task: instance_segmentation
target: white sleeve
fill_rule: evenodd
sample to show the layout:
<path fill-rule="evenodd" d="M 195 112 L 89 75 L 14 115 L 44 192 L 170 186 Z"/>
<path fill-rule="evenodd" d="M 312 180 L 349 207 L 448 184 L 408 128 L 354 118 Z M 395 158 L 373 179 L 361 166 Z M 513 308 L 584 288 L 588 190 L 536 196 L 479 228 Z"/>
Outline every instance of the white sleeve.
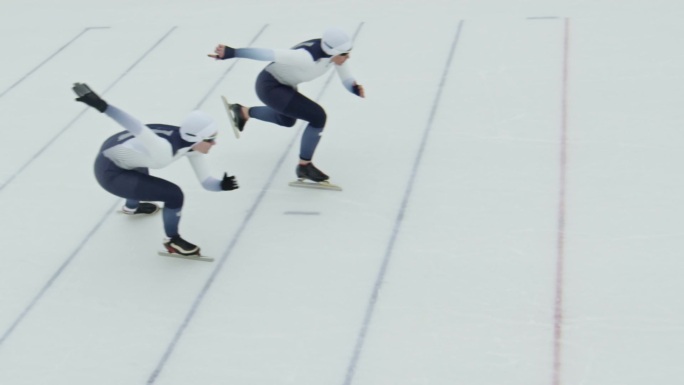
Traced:
<path fill-rule="evenodd" d="M 274 62 L 279 63 L 301 67 L 310 67 L 315 65 L 313 58 L 309 52 L 305 50 L 301 49 L 280 49 L 278 50 L 274 50 Z"/>
<path fill-rule="evenodd" d="M 204 154 L 198 153 L 188 153 L 187 157 L 193 169 L 198 180 L 205 189 L 211 191 L 221 191 L 221 181 L 215 178 L 210 175 L 210 170 L 209 165 Z"/>
<path fill-rule="evenodd" d="M 295 66 L 306 67 L 315 65 L 313 58 L 308 52 L 302 49 L 278 49 L 256 48 L 238 48 L 236 51 L 236 57 L 262 61 L 270 61 Z"/>
<path fill-rule="evenodd" d="M 122 110 L 110 104 L 109 104 L 105 114 L 114 120 L 137 138 L 150 153 L 166 153 L 169 149 L 169 142 L 155 134 L 151 129 L 143 124 L 136 118 Z"/>
<path fill-rule="evenodd" d="M 339 78 L 347 90 L 353 93 L 353 86 L 356 82 L 355 78 L 352 76 L 351 71 L 349 67 L 346 62 L 341 65 L 336 65 L 335 68 Z"/>

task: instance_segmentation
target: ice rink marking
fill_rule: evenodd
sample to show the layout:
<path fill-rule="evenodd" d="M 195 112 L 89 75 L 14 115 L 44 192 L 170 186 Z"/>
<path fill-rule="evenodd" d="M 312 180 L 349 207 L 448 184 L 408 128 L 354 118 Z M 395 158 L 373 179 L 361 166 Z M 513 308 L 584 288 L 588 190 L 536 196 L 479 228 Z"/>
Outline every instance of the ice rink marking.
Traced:
<path fill-rule="evenodd" d="M 570 22 L 568 18 L 564 19 L 562 78 L 560 151 L 559 168 L 559 183 L 557 243 L 554 313 L 553 364 L 553 374 L 552 385 L 561 385 L 562 353 L 563 299 L 565 244 L 566 212 L 567 170 L 567 151 L 568 89 L 568 74 Z"/>
<path fill-rule="evenodd" d="M 34 307 L 43 297 L 52 285 L 61 275 L 71 263 L 79 253 L 83 247 L 92 237 L 115 209 L 119 205 L 121 204 L 118 198 L 115 203 L 110 207 L 107 210 L 100 220 L 84 238 L 55 272 L 36 295 L 29 303 L 15 320 L 0 338 L 0 349 L 6 340 Z"/>
<path fill-rule="evenodd" d="M 91 30 L 98 29 L 107 29 L 110 27 L 88 27 L 84 29 L 69 41 L 49 56 L 26 74 L 0 94 L 0 99 L 6 94 L 17 86 L 29 77 L 35 72 L 57 55 L 78 39 L 87 32 Z"/>
<path fill-rule="evenodd" d="M 83 116 L 90 107 L 86 107 L 78 114 L 54 136 L 30 158 L 23 164 L 0 185 L 0 192 L 9 184 L 31 164 L 62 135 L 69 129 Z M 174 26 L 128 68 L 111 84 L 100 94 L 105 94 L 110 90 L 130 72 L 134 68 L 141 62 L 171 34 L 177 27 Z"/>
<path fill-rule="evenodd" d="M 414 184 L 423 155 L 438 107 L 456 49 L 459 41 L 464 22 L 462 19 L 458 24 L 456 31 L 433 103 L 420 145 L 414 160 L 411 172 L 395 222 L 382 262 L 380 269 L 376 277 L 372 292 L 367 304 L 364 317 L 360 328 L 358 332 L 352 356 L 349 362 L 343 384 L 348 385 L 352 383 L 360 356 L 365 342 L 365 338 L 368 332 L 375 308 L 380 290 L 386 274 L 387 268 L 390 262 L 395 244 L 402 225 L 407 206 L 411 196 Z"/>
<path fill-rule="evenodd" d="M 230 243 L 219 259 L 217 264 L 213 271 L 194 300 L 189 310 L 161 358 L 157 365 L 150 375 L 146 383 L 147 385 L 151 385 L 155 384 L 158 378 L 175 349 L 186 329 L 194 317 L 196 312 L 228 258 L 239 241 L 242 234 L 248 226 L 266 194 L 275 179 L 277 174 L 284 164 L 287 157 L 303 130 L 307 122 L 302 122 L 289 143 L 276 163 L 264 186 L 252 204 L 245 217 L 233 236 Z M 311 100 L 319 101 L 327 89 L 332 79 L 336 75 L 333 70 L 329 75 L 316 98 Z M 362 21 L 358 26 L 352 38 L 355 41 L 364 24 Z"/>

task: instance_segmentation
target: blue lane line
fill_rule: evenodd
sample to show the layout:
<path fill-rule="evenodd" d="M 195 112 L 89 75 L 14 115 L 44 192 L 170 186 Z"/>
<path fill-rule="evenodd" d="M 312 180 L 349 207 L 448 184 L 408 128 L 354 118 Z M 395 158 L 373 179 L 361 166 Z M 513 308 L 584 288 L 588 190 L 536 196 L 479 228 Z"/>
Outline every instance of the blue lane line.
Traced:
<path fill-rule="evenodd" d="M 407 206 L 411 196 L 416 176 L 422 160 L 426 145 L 440 101 L 446 80 L 459 39 L 464 22 L 462 19 L 458 25 L 456 33 L 453 40 L 451 48 L 431 110 L 419 148 L 414 161 L 412 170 L 407 184 L 402 202 L 399 209 L 387 248 L 374 284 L 373 290 L 369 299 L 361 326 L 358 332 L 354 350 L 348 366 L 343 384 L 348 385 L 352 383 L 356 370 L 372 320 L 378 298 L 393 252 L 395 244 L 401 229 Z"/>
<path fill-rule="evenodd" d="M 52 138 L 29 159 L 22 165 L 0 185 L 0 192 L 30 165 L 64 133 L 73 126 L 74 123 L 90 109 L 90 107 L 84 107 L 84 109 L 66 125 Z M 135 67 L 144 59 L 164 40 L 178 27 L 174 26 L 161 38 L 127 69 L 111 84 L 101 93 L 104 95 L 109 91 L 131 71 Z"/>
<path fill-rule="evenodd" d="M 110 27 L 87 27 L 56 51 L 44 60 L 38 65 L 9 87 L 0 94 L 0 99 L 4 96 L 10 91 L 20 84 L 49 61 L 65 49 L 75 41 L 90 30 L 99 29 L 106 29 Z"/>
<path fill-rule="evenodd" d="M 154 385 L 159 376 L 184 333 L 187 327 L 191 322 L 199 307 L 228 258 L 239 241 L 243 232 L 248 226 L 253 216 L 273 182 L 276 176 L 282 167 L 300 135 L 306 124 L 302 122 L 299 128 L 293 136 L 289 144 L 285 149 L 276 163 L 264 186 L 247 213 L 240 226 L 236 232 L 227 248 L 222 255 L 216 267 L 195 299 L 182 323 L 179 327 L 157 366 L 153 371 L 148 380 L 147 385 Z M 336 72 L 333 71 L 328 77 L 320 92 L 314 100 L 319 102 Z M 355 40 L 364 24 L 362 21 L 357 28 L 353 38 Z"/>

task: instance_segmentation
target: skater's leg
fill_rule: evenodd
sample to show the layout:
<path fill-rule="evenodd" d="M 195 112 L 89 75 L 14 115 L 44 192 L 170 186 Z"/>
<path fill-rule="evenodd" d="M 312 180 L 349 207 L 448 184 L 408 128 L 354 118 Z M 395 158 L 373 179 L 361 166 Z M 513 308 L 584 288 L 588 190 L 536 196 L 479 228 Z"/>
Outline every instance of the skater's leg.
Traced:
<path fill-rule="evenodd" d="M 249 117 L 287 127 L 292 127 L 296 123 L 296 119 L 285 115 L 267 106 L 257 106 L 249 108 Z"/>
<path fill-rule="evenodd" d="M 283 84 L 277 81 L 271 74 L 266 71 L 262 71 L 257 78 L 256 85 L 256 93 L 260 99 L 266 106 L 253 107 L 249 109 L 249 116 L 262 120 L 289 127 L 293 126 L 297 119 L 303 120 L 308 122 L 310 127 L 315 131 L 314 134 L 319 134 L 323 129 L 325 125 L 327 117 L 323 108 L 315 102 L 300 93 L 294 88 Z M 312 140 L 306 140 L 315 148 L 317 141 L 312 135 Z"/>
<path fill-rule="evenodd" d="M 171 238 L 178 235 L 179 233 L 178 229 L 181 216 L 181 208 L 177 208 L 173 209 L 165 206 L 162 212 L 165 233 L 167 237 Z"/>
<path fill-rule="evenodd" d="M 304 131 L 301 138 L 299 156 L 300 160 L 296 170 L 298 178 L 311 180 L 315 182 L 321 182 L 330 179 L 327 175 L 315 167 L 311 162 L 315 151 L 318 145 L 327 120 L 327 116 L 324 110 L 321 106 L 300 94 L 295 95 L 286 109 L 286 114 L 290 115 L 309 122 Z"/>
<path fill-rule="evenodd" d="M 325 111 L 319 104 L 303 95 L 294 88 L 280 84 L 269 72 L 263 71 L 257 79 L 256 88 L 257 94 L 267 107 L 254 107 L 250 109 L 250 116 L 284 125 L 283 118 L 290 118 L 287 122 L 293 124 L 296 119 L 304 120 L 308 123 L 302 135 L 300 143 L 300 166 L 297 170 L 297 176 L 317 181 L 327 180 L 328 176 L 310 164 L 319 142 L 327 120 L 327 115 Z M 315 169 L 315 172 L 310 171 Z"/>
<path fill-rule="evenodd" d="M 292 127 L 296 122 L 296 117 L 289 116 L 285 111 L 291 100 L 297 93 L 296 89 L 278 82 L 271 74 L 266 71 L 262 71 L 257 78 L 255 86 L 255 90 L 259 98 L 266 106 L 257 106 L 249 108 L 248 114 L 250 118 L 254 118 L 265 121 L 288 127 Z"/>
<path fill-rule="evenodd" d="M 126 208 L 132 210 L 130 211 L 134 211 L 139 207 L 140 201 L 136 199 L 126 199 L 125 206 Z M 149 170 L 146 168 L 138 168 L 133 170 L 133 171 L 137 171 L 144 174 L 149 175 Z"/>
<path fill-rule="evenodd" d="M 300 148 L 300 152 L 299 157 L 302 162 L 299 164 L 305 164 L 311 161 L 313 157 L 314 152 L 320 140 L 322 133 L 322 129 L 315 127 L 308 123 L 302 135 L 301 139 Z"/>
<path fill-rule="evenodd" d="M 289 116 L 309 122 L 302 135 L 300 146 L 300 158 L 303 162 L 302 163 L 310 162 L 318 145 L 327 120 L 327 115 L 324 109 L 318 104 L 301 94 L 297 93 L 293 97 L 283 112 Z"/>
<path fill-rule="evenodd" d="M 163 179 L 135 170 L 129 170 L 121 169 L 104 156 L 99 155 L 95 163 L 95 175 L 98 182 L 106 191 L 130 201 L 159 201 L 164 202 L 164 219 L 165 231 L 168 236 L 178 235 L 178 225 L 180 218 L 180 211 L 183 205 L 184 197 L 182 190 L 175 184 Z M 166 214 L 166 210 L 178 210 L 172 215 Z"/>
<path fill-rule="evenodd" d="M 95 175 L 98 182 L 106 191 L 130 201 L 160 201 L 164 202 L 163 218 L 165 235 L 169 238 L 163 243 L 168 252 L 186 255 L 199 255 L 200 251 L 199 247 L 181 238 L 178 231 L 184 199 L 183 191 L 176 185 L 168 181 L 138 171 L 121 169 L 108 159 L 100 154 L 95 163 Z"/>
<path fill-rule="evenodd" d="M 181 217 L 181 210 L 183 205 L 184 197 L 183 193 L 179 186 L 163 179 L 152 176 L 146 175 L 143 177 L 139 178 L 139 182 L 133 192 L 133 196 L 141 200 L 164 201 L 163 218 L 165 234 L 169 237 L 173 237 L 179 234 L 178 228 Z"/>

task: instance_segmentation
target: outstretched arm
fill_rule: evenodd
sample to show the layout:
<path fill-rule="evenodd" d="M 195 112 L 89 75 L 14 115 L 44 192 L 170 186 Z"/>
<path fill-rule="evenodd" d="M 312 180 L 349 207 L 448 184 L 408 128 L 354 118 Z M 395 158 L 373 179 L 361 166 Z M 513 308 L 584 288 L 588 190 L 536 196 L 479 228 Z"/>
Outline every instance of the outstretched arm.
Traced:
<path fill-rule="evenodd" d="M 120 109 L 115 106 L 110 104 L 105 113 L 108 116 L 140 140 L 147 149 L 152 153 L 167 153 L 170 149 L 169 142 L 159 136 L 135 117 Z"/>
<path fill-rule="evenodd" d="M 312 57 L 307 51 L 298 49 L 278 49 L 256 48 L 234 48 L 220 44 L 215 49 L 213 54 L 206 55 L 217 60 L 222 60 L 234 58 L 244 58 L 262 61 L 268 61 L 292 65 L 303 66 L 311 65 L 315 64 Z"/>
<path fill-rule="evenodd" d="M 108 103 L 101 98 L 85 84 L 76 82 L 72 89 L 79 96 L 76 100 L 94 108 L 103 113 L 115 121 L 129 132 L 139 138 L 146 147 L 152 151 L 164 151 L 168 150 L 168 142 L 158 136 L 151 130 L 136 118 L 124 111 Z"/>
<path fill-rule="evenodd" d="M 223 60 L 235 57 L 235 49 L 231 47 L 224 45 L 220 44 L 218 45 L 217 45 L 214 51 L 214 54 L 208 54 L 207 56 L 211 57 L 217 60 Z"/>
<path fill-rule="evenodd" d="M 74 83 L 72 90 L 77 94 L 78 98 L 76 100 L 96 109 L 102 113 L 106 111 L 109 105 L 102 99 L 93 91 L 90 88 L 87 84 L 81 83 Z"/>

